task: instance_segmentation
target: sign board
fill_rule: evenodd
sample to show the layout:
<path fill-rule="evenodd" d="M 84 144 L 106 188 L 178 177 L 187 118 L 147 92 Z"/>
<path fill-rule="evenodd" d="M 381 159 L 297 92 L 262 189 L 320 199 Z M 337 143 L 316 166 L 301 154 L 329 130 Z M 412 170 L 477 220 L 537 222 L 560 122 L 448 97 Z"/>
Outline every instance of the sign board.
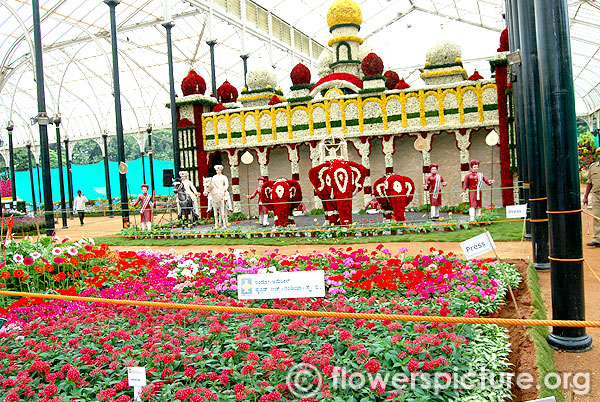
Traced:
<path fill-rule="evenodd" d="M 462 249 L 467 259 L 469 260 L 496 249 L 495 243 L 488 231 L 460 243 Z"/>
<path fill-rule="evenodd" d="M 146 369 L 143 367 L 127 367 L 128 377 L 128 385 L 131 387 L 141 387 L 146 385 Z"/>
<path fill-rule="evenodd" d="M 506 206 L 506 217 L 507 219 L 511 219 L 526 218 L 527 216 L 527 204 L 521 204 L 523 205 L 518 205 Z"/>
<path fill-rule="evenodd" d="M 555 397 L 549 397 L 541 399 L 540 399 L 529 401 L 524 401 L 527 402 L 556 402 L 556 401 Z"/>
<path fill-rule="evenodd" d="M 238 299 L 242 300 L 265 299 L 302 298 L 321 297 L 325 297 L 324 271 L 318 271 L 279 272 L 267 274 L 253 274 L 241 275 L 237 277 Z"/>

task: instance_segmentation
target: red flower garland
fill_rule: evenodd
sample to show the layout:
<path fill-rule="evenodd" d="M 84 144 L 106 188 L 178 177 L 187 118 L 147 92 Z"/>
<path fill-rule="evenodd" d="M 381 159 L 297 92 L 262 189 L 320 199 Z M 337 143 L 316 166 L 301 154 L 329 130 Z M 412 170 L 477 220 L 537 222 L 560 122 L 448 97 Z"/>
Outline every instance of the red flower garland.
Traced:
<path fill-rule="evenodd" d="M 238 97 L 238 93 L 237 89 L 226 80 L 217 90 L 217 94 L 220 101 L 224 103 L 235 102 Z"/>
<path fill-rule="evenodd" d="M 193 126 L 194 124 L 193 122 L 186 118 L 182 119 L 177 122 L 177 127 L 181 127 L 180 128 Z"/>
<path fill-rule="evenodd" d="M 224 103 L 218 103 L 217 105 L 213 107 L 212 111 L 216 113 L 220 112 L 227 109 L 223 104 Z"/>
<path fill-rule="evenodd" d="M 380 75 L 383 73 L 384 67 L 382 59 L 374 53 L 369 53 L 363 60 L 361 63 L 361 69 L 364 75 L 365 76 Z"/>
<path fill-rule="evenodd" d="M 277 95 L 273 95 L 269 102 L 268 101 L 268 105 L 275 105 L 281 103 L 283 103 Z"/>
<path fill-rule="evenodd" d="M 356 86 L 361 89 L 363 88 L 363 83 L 361 79 L 352 74 L 346 73 L 332 73 L 322 78 L 316 83 L 315 83 L 311 89 L 311 91 L 325 83 L 333 81 L 346 81 Z"/>
<path fill-rule="evenodd" d="M 410 86 L 409 84 L 405 82 L 404 78 L 401 78 L 398 83 L 394 88 L 394 89 L 398 89 L 401 90 L 410 88 Z"/>
<path fill-rule="evenodd" d="M 311 73 L 309 69 L 304 65 L 302 63 L 298 63 L 291 71 L 290 76 L 293 85 L 298 85 L 309 84 L 311 79 Z"/>
<path fill-rule="evenodd" d="M 400 79 L 399 75 L 395 72 L 391 70 L 389 70 L 384 73 L 385 81 L 386 88 L 389 90 L 394 89 L 398 83 L 399 83 Z"/>
<path fill-rule="evenodd" d="M 500 52 L 509 51 L 509 43 L 508 32 L 508 28 L 505 28 L 502 32 L 500 38 L 500 46 L 497 50 L 497 52 Z"/>
<path fill-rule="evenodd" d="M 498 109 L 499 123 L 499 138 L 501 173 L 502 199 L 503 206 L 514 205 L 513 178 L 513 174 L 510 169 L 510 156 L 508 130 L 508 108 L 506 96 L 507 82 L 507 67 L 504 65 L 495 65 L 495 73 L 497 88 Z"/>
<path fill-rule="evenodd" d="M 185 96 L 197 94 L 204 94 L 206 90 L 206 83 L 204 79 L 193 70 L 190 70 L 186 77 L 182 81 L 181 87 L 183 95 Z"/>

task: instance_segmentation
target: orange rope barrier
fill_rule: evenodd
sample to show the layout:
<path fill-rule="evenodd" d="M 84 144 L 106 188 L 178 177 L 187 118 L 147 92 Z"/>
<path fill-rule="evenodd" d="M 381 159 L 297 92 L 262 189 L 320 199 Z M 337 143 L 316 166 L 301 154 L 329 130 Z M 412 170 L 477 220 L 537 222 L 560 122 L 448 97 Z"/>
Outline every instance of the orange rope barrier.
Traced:
<path fill-rule="evenodd" d="M 576 213 L 583 212 L 582 209 L 576 209 L 578 210 L 560 211 L 546 211 L 546 213 L 551 214 L 563 214 Z"/>
<path fill-rule="evenodd" d="M 598 217 L 586 211 L 582 210 L 583 213 L 589 216 L 590 216 L 596 220 L 600 220 L 600 217 Z"/>
<path fill-rule="evenodd" d="M 529 201 L 541 201 L 549 199 L 547 198 L 549 197 L 544 197 L 542 198 L 530 198 Z"/>
<path fill-rule="evenodd" d="M 600 278 L 593 269 L 590 265 L 585 259 L 584 262 L 589 269 L 596 278 L 600 283 Z"/>
<path fill-rule="evenodd" d="M 476 324 L 489 324 L 515 326 L 542 326 L 565 327 L 577 327 L 600 328 L 600 322 L 596 321 L 552 320 L 542 320 L 495 318 L 446 317 L 436 316 L 424 316 L 392 314 L 351 313 L 322 311 L 273 309 L 242 307 L 201 305 L 177 303 L 156 302 L 72 296 L 6 291 L 0 291 L 0 295 L 23 297 L 32 297 L 52 299 L 98 303 L 126 305 L 193 310 L 239 313 L 270 314 L 276 314 L 290 316 L 320 317 L 329 318 L 383 320 L 413 322 L 430 322 Z"/>
<path fill-rule="evenodd" d="M 533 223 L 547 222 L 550 221 L 546 218 L 544 219 L 529 219 L 529 221 Z"/>
<path fill-rule="evenodd" d="M 549 256 L 548 258 L 553 261 L 568 262 L 577 262 L 584 261 L 584 258 L 568 259 L 564 259 L 552 257 Z"/>

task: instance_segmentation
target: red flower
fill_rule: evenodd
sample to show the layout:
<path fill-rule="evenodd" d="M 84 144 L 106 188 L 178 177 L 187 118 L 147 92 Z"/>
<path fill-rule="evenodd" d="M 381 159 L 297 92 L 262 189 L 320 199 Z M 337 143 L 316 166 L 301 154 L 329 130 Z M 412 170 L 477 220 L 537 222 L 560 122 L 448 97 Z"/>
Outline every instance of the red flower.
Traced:
<path fill-rule="evenodd" d="M 275 105 L 283 102 L 281 100 L 277 95 L 273 95 L 268 103 L 268 105 Z"/>
<path fill-rule="evenodd" d="M 237 89 L 226 80 L 217 90 L 217 95 L 221 102 L 225 103 L 234 102 L 238 99 L 238 93 Z"/>
<path fill-rule="evenodd" d="M 217 113 L 227 109 L 222 103 L 220 103 L 215 106 L 214 106 L 212 111 L 215 113 Z"/>
<path fill-rule="evenodd" d="M 479 298 L 475 296 L 471 296 L 470 299 L 471 303 L 472 302 L 478 303 L 479 302 Z"/>
<path fill-rule="evenodd" d="M 36 272 L 41 273 L 43 273 L 44 272 L 44 268 L 40 267 L 41 266 L 36 265 L 34 268 Z"/>
<path fill-rule="evenodd" d="M 371 359 L 364 364 L 364 368 L 370 373 L 373 374 L 377 373 L 380 369 L 380 363 L 375 359 Z"/>
<path fill-rule="evenodd" d="M 54 257 L 53 262 L 57 264 L 60 264 L 65 262 L 65 259 L 59 256 L 55 256 L 57 257 Z"/>
<path fill-rule="evenodd" d="M 2 278 L 7 279 L 11 278 L 11 274 L 10 273 L 6 271 L 2 271 L 0 275 L 1 275 Z"/>
<path fill-rule="evenodd" d="M 382 59 L 374 53 L 369 53 L 363 60 L 361 64 L 361 69 L 364 75 L 367 76 L 378 75 L 382 75 L 384 67 Z"/>
<path fill-rule="evenodd" d="M 389 70 L 384 73 L 385 80 L 385 84 L 387 89 L 394 89 L 398 83 L 399 83 L 400 79 L 397 73 L 391 70 Z"/>
<path fill-rule="evenodd" d="M 57 386 L 53 384 L 50 384 L 44 388 L 43 393 L 44 395 L 48 397 L 52 397 L 54 395 L 58 392 L 58 388 Z"/>
<path fill-rule="evenodd" d="M 44 267 L 46 272 L 52 272 L 54 269 L 53 265 L 49 264 L 45 264 L 45 266 Z"/>
<path fill-rule="evenodd" d="M 20 269 L 18 269 L 13 272 L 14 277 L 19 278 L 23 277 L 24 273 L 24 271 Z"/>
<path fill-rule="evenodd" d="M 31 266 L 33 264 L 34 260 L 30 257 L 25 257 L 22 262 L 26 266 Z"/>
<path fill-rule="evenodd" d="M 311 79 L 311 73 L 309 69 L 304 65 L 302 63 L 298 63 L 291 71 L 290 76 L 293 85 L 309 84 Z"/>
<path fill-rule="evenodd" d="M 410 88 L 410 86 L 409 84 L 405 82 L 404 78 L 402 78 L 395 87 L 394 89 L 399 89 L 401 90 Z"/>

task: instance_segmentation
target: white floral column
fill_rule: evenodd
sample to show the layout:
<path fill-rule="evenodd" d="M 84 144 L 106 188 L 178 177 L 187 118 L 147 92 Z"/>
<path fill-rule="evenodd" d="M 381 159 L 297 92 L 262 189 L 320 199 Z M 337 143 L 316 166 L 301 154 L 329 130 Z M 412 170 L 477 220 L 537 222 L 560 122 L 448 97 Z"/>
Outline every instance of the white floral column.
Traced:
<path fill-rule="evenodd" d="M 394 170 L 393 156 L 395 147 L 395 136 L 387 135 L 382 137 L 382 150 L 384 155 L 384 159 L 385 169 L 386 174 L 392 174 Z"/>
<path fill-rule="evenodd" d="M 310 145 L 309 151 L 310 149 L 310 156 L 312 167 L 315 167 L 319 165 L 319 149 L 317 141 L 312 141 L 308 144 Z M 323 207 L 321 199 L 316 195 L 316 192 L 313 188 L 313 195 L 314 209 L 322 209 Z"/>
<path fill-rule="evenodd" d="M 470 155 L 469 148 L 471 144 L 471 129 L 461 129 L 455 132 L 455 137 L 457 146 L 460 152 L 461 174 L 461 187 L 465 177 L 469 170 Z M 465 195 L 462 200 L 462 202 L 468 202 L 468 195 Z"/>
<path fill-rule="evenodd" d="M 430 173 L 431 157 L 431 143 L 433 135 L 437 133 L 434 132 L 428 132 L 425 137 L 420 135 L 426 145 L 421 152 L 422 156 L 422 162 L 423 170 L 421 188 L 422 188 L 429 173 Z M 426 191 L 422 191 L 423 197 L 423 203 L 427 203 L 428 198 L 427 197 Z"/>
<path fill-rule="evenodd" d="M 227 153 L 229 163 L 230 167 L 231 179 L 231 189 L 233 208 L 234 212 L 241 212 L 240 182 L 239 175 L 240 153 L 238 149 L 230 149 Z"/>
<path fill-rule="evenodd" d="M 290 162 L 291 166 L 292 179 L 297 181 L 300 179 L 299 156 L 299 152 L 297 144 L 289 144 L 285 146 L 287 150 L 288 154 L 288 158 Z"/>
<path fill-rule="evenodd" d="M 361 164 L 367 168 L 368 172 L 365 178 L 364 183 L 364 206 L 368 205 L 372 198 L 372 182 L 370 174 L 370 163 L 371 143 L 369 138 L 365 137 L 361 137 L 352 141 L 358 153 L 361 158 Z"/>
<path fill-rule="evenodd" d="M 267 147 L 260 147 L 256 148 L 258 163 L 259 163 L 260 175 L 265 177 L 268 181 L 269 172 L 268 168 L 269 156 L 269 148 Z"/>

